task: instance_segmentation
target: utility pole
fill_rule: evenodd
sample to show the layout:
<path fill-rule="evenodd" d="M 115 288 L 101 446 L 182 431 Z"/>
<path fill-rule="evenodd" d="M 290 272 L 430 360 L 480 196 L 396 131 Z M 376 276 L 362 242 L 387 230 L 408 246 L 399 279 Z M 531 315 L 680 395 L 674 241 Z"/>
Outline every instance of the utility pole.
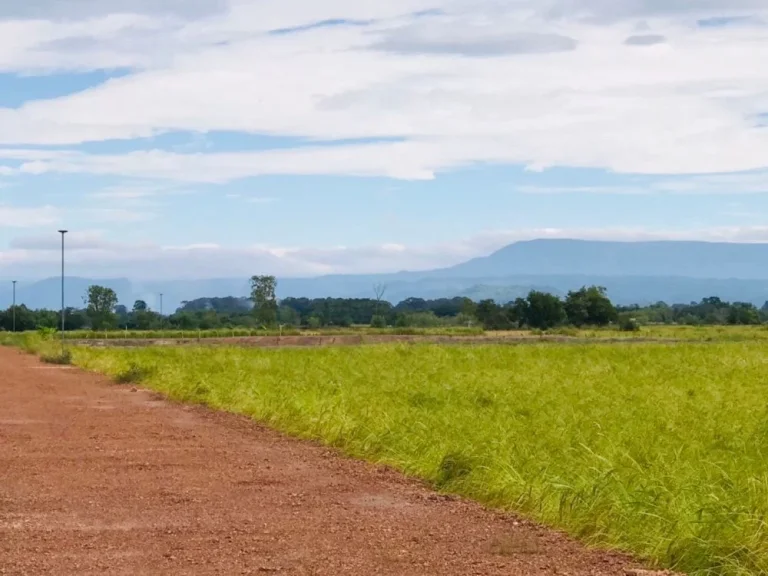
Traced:
<path fill-rule="evenodd" d="M 15 334 L 16 330 L 16 288 L 17 280 L 12 280 L 13 288 L 13 294 L 12 317 L 13 317 L 12 324 L 12 330 Z"/>
<path fill-rule="evenodd" d="M 57 231 L 61 234 L 61 335 L 62 355 L 64 351 L 65 314 L 65 301 L 64 284 L 65 280 L 64 255 L 64 248 L 65 244 L 64 239 L 68 230 L 61 230 Z"/>

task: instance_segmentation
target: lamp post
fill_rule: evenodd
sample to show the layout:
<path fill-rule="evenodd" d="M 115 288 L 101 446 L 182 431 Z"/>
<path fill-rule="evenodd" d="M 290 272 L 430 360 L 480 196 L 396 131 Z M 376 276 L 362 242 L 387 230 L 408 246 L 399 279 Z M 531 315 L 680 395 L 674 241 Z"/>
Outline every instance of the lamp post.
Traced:
<path fill-rule="evenodd" d="M 61 336 L 62 354 L 64 350 L 65 313 L 65 304 L 64 283 L 65 279 L 64 256 L 64 241 L 65 235 L 69 230 L 60 230 L 58 231 L 61 235 Z"/>
<path fill-rule="evenodd" d="M 12 321 L 12 330 L 15 334 L 16 330 L 16 287 L 17 281 L 13 279 L 12 283 L 13 287 L 13 295 L 12 316 L 13 320 Z"/>

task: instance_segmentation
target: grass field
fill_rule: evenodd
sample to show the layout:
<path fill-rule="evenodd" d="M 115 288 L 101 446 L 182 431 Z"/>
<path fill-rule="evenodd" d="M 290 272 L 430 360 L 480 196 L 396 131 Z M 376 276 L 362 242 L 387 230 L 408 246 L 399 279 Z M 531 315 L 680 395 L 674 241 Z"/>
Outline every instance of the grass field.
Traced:
<path fill-rule="evenodd" d="M 583 339 L 630 340 L 656 339 L 663 340 L 704 341 L 708 342 L 768 340 L 768 326 L 686 326 L 660 325 L 656 326 L 645 326 L 635 332 L 625 332 L 613 328 L 591 329 L 559 328 L 544 332 L 525 330 L 504 331 L 500 332 L 490 331 L 486 332 L 480 327 L 394 328 L 377 329 L 366 326 L 356 326 L 345 328 L 324 328 L 316 330 L 285 328 L 281 331 L 273 330 L 238 328 L 223 328 L 212 330 L 118 330 L 102 331 L 82 330 L 65 332 L 65 339 L 98 341 L 107 340 L 204 340 L 274 336 L 342 336 L 351 335 L 374 336 L 433 336 L 484 337 L 489 339 L 551 337 L 563 337 Z"/>
<path fill-rule="evenodd" d="M 768 327 L 760 325 L 756 326 L 695 326 L 673 325 L 652 325 L 642 327 L 638 332 L 625 332 L 609 329 L 602 329 L 594 330 L 586 329 L 577 331 L 579 336 L 591 338 L 600 338 L 610 334 L 612 338 L 636 338 L 715 342 L 720 341 L 741 341 L 768 340 Z M 566 329 L 565 333 L 574 333 Z"/>
<path fill-rule="evenodd" d="M 603 344 L 451 347 L 431 345 L 272 350 L 221 348 L 72 349 L 75 364 L 109 375 L 121 383 L 138 382 L 178 400 L 246 414 L 290 434 L 320 440 L 355 456 L 390 465 L 428 480 L 444 490 L 470 496 L 491 505 L 516 511 L 566 530 L 589 544 L 630 551 L 667 567 L 698 574 L 755 574 L 768 572 L 768 537 L 765 522 L 768 506 L 768 349 L 762 343 L 726 343 L 640 344 L 630 347 Z"/>

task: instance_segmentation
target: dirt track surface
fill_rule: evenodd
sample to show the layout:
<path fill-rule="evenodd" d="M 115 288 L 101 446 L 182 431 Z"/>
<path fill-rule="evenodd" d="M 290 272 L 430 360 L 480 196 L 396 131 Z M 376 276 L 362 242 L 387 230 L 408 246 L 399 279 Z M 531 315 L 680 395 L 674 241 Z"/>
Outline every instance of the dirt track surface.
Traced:
<path fill-rule="evenodd" d="M 344 458 L 311 443 L 285 438 L 243 418 L 169 403 L 147 392 L 119 386 L 73 368 L 45 366 L 30 356 L 0 348 L 0 574 L 103 574 L 148 575 L 153 574 L 440 575 L 622 575 L 631 564 L 622 556 L 588 551 L 558 534 L 463 501 L 444 498 L 398 474 Z"/>
<path fill-rule="evenodd" d="M 293 336 L 229 337 L 225 338 L 151 339 L 125 338 L 103 339 L 75 339 L 68 341 L 73 345 L 81 346 L 110 347 L 175 346 L 183 345 L 234 346 L 267 348 L 280 347 L 313 347 L 370 345 L 390 343 L 417 344 L 422 343 L 467 345 L 500 344 L 517 345 L 542 343 L 581 344 L 592 343 L 615 344 L 634 344 L 654 342 L 661 343 L 675 343 L 681 340 L 668 338 L 644 338 L 640 337 L 626 338 L 595 338 L 563 336 L 534 336 L 530 335 L 500 336 L 487 335 L 477 336 L 401 335 L 325 335 L 321 336 Z"/>

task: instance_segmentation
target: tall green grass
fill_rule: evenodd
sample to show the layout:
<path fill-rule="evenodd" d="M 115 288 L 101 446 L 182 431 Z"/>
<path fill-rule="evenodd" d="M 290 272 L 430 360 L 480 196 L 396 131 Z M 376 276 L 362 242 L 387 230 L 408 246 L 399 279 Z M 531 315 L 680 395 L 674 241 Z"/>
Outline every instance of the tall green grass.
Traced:
<path fill-rule="evenodd" d="M 627 550 L 666 567 L 697 574 L 768 574 L 768 347 L 758 343 L 694 344 L 612 346 L 607 344 L 449 347 L 435 345 L 265 350 L 228 348 L 116 349 L 74 349 L 73 362 L 124 382 L 138 381 L 175 399 L 246 414 L 290 434 L 320 440 L 361 458 L 388 464 L 432 482 L 441 489 L 469 496 L 491 505 L 520 512 L 545 523 L 563 528 L 591 545 Z"/>
<path fill-rule="evenodd" d="M 571 327 L 557 328 L 538 334 L 553 336 L 566 336 L 580 338 L 597 339 L 648 340 L 646 339 L 718 342 L 728 341 L 735 342 L 745 342 L 759 340 L 768 340 L 768 326 L 722 326 L 718 325 L 700 326 L 672 325 L 650 325 L 643 326 L 636 332 L 619 331 L 616 327 L 578 329 Z"/>

